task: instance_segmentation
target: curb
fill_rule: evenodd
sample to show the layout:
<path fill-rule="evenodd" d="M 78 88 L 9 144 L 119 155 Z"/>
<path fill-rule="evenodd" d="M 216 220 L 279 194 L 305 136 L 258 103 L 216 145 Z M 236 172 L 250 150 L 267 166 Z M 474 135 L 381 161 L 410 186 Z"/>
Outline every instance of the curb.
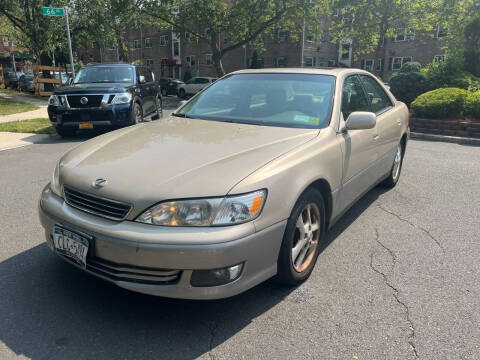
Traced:
<path fill-rule="evenodd" d="M 480 138 L 476 138 L 460 137 L 440 135 L 421 133 L 410 132 L 410 139 L 424 140 L 445 142 L 461 144 L 465 145 L 469 145 L 480 146 Z"/>

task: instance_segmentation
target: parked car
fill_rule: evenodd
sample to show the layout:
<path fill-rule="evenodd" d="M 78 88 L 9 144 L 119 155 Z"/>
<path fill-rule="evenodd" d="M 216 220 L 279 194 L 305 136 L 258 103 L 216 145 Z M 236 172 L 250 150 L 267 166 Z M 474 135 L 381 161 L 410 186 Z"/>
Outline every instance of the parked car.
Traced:
<path fill-rule="evenodd" d="M 159 118 L 162 111 L 162 101 L 159 86 L 155 83 L 153 73 L 145 67 L 125 64 L 101 64 L 86 66 L 80 69 L 71 85 L 56 89 L 49 99 L 48 112 L 50 120 L 59 135 L 64 136 L 73 136 L 78 129 L 89 129 L 100 126 L 119 127 Z"/>
<path fill-rule="evenodd" d="M 21 91 L 35 92 L 34 85 L 34 74 L 32 73 L 27 73 L 22 75 L 19 79 L 18 84 L 18 90 Z"/>
<path fill-rule="evenodd" d="M 161 88 L 161 92 L 162 96 L 173 95 L 177 95 L 179 87 L 184 84 L 184 82 L 180 80 L 172 78 L 164 77 L 160 77 L 158 80 L 158 84 L 159 84 Z"/>
<path fill-rule="evenodd" d="M 228 297 L 242 292 L 275 275 L 284 284 L 298 285 L 308 278 L 314 267 L 327 231 L 356 200 L 378 183 L 390 188 L 398 183 L 408 138 L 408 108 L 400 102 L 374 77 L 365 71 L 350 69 L 249 69 L 227 75 L 179 108 L 172 116 L 161 121 L 116 131 L 79 144 L 62 157 L 55 168 L 51 182 L 42 191 L 39 210 L 48 246 L 60 257 L 92 274 L 125 288 L 143 293 L 176 298 L 209 299 Z"/>
<path fill-rule="evenodd" d="M 178 96 L 181 98 L 185 98 L 186 96 L 193 95 L 197 93 L 217 80 L 217 78 L 207 77 L 193 77 L 184 83 L 178 86 Z"/>
<path fill-rule="evenodd" d="M 15 72 L 11 71 L 5 71 L 4 69 L 4 78 L 5 86 L 6 88 L 17 89 L 18 85 L 18 79 Z"/>
<path fill-rule="evenodd" d="M 61 73 L 62 85 L 64 85 L 68 84 L 70 76 L 68 76 L 70 75 L 64 72 Z M 55 79 L 58 79 L 59 77 L 58 73 L 55 73 Z"/>

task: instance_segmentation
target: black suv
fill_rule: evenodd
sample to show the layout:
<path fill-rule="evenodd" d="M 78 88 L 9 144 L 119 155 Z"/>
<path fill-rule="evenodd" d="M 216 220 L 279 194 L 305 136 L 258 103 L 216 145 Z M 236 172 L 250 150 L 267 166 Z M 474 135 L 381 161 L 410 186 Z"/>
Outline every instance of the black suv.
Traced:
<path fill-rule="evenodd" d="M 78 129 L 91 129 L 95 127 L 101 127 L 108 126 L 116 128 L 127 125 L 132 125 L 144 121 L 149 121 L 161 117 L 162 107 L 162 99 L 160 93 L 160 88 L 154 80 L 154 74 L 146 67 L 126 64 L 96 64 L 86 66 L 81 68 L 70 86 L 56 89 L 48 101 L 48 111 L 49 117 L 58 134 L 62 136 L 73 136 Z"/>

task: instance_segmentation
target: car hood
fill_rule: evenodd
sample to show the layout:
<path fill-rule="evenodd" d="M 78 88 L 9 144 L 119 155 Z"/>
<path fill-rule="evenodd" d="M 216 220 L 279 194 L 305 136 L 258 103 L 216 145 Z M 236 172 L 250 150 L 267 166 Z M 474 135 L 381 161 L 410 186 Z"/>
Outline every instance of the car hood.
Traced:
<path fill-rule="evenodd" d="M 166 199 L 172 199 L 226 195 L 234 185 L 275 158 L 312 139 L 318 135 L 319 130 L 260 126 L 172 117 L 157 121 L 129 127 L 97 137 L 81 144 L 69 152 L 61 159 L 60 182 L 75 189 L 119 201 L 123 201 L 134 204 L 133 217 L 153 204 Z M 100 178 L 107 179 L 107 185 L 97 190 L 91 186 L 92 182 Z"/>
<path fill-rule="evenodd" d="M 78 84 L 62 87 L 54 91 L 54 94 L 58 95 L 79 94 L 104 93 L 116 93 L 123 92 L 131 85 L 123 83 L 86 83 L 82 84 Z"/>

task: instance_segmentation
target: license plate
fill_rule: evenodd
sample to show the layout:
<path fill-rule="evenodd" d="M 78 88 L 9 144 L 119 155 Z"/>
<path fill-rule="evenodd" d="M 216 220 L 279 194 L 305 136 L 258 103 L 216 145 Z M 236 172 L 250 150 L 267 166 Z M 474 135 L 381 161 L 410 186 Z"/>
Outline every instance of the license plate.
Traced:
<path fill-rule="evenodd" d="M 54 245 L 57 252 L 72 259 L 80 265 L 86 268 L 86 259 L 88 251 L 89 245 L 89 239 L 84 236 L 78 234 L 62 227 L 55 225 L 53 235 Z"/>
<path fill-rule="evenodd" d="M 92 129 L 93 127 L 93 123 L 91 122 L 82 122 L 80 123 L 79 124 L 79 129 Z"/>

